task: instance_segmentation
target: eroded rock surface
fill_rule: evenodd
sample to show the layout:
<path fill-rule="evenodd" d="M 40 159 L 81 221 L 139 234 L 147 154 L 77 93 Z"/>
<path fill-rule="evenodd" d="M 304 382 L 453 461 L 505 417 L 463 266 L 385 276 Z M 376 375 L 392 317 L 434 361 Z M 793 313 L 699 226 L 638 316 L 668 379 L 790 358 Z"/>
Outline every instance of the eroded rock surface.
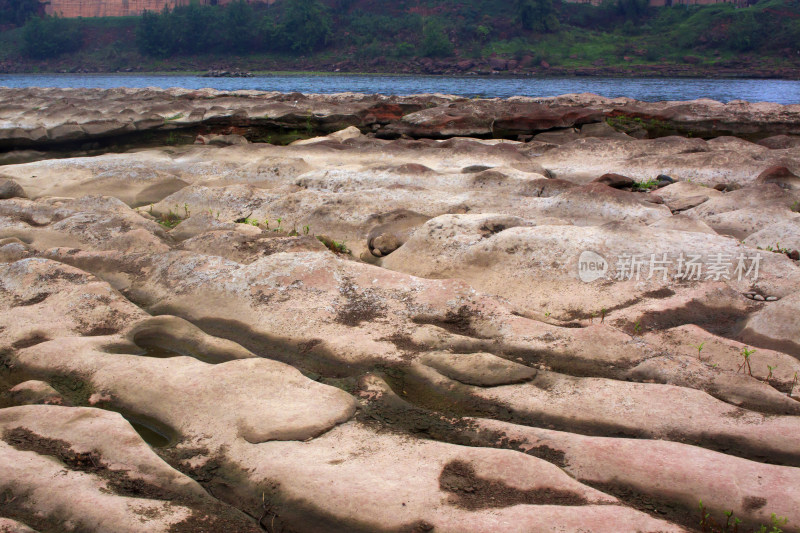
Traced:
<path fill-rule="evenodd" d="M 649 104 L 577 94 L 548 99 L 468 100 L 445 96 L 395 97 L 169 90 L 70 91 L 0 90 L 0 142 L 6 148 L 120 141 L 115 151 L 2 166 L 0 210 L 0 531 L 415 532 L 515 531 L 658 532 L 713 530 L 731 513 L 746 532 L 785 518 L 784 531 L 800 531 L 800 329 L 799 150 L 796 106 L 711 102 Z M 266 134 L 309 126 L 311 137 L 285 146 L 266 143 Z M 159 146 L 158 132 L 202 134 L 202 144 Z M 123 152 L 122 139 L 135 144 L 137 131 L 154 133 L 149 146 Z M 25 95 L 30 109 L 7 103 Z M 700 525 L 699 499 L 709 517 Z"/>

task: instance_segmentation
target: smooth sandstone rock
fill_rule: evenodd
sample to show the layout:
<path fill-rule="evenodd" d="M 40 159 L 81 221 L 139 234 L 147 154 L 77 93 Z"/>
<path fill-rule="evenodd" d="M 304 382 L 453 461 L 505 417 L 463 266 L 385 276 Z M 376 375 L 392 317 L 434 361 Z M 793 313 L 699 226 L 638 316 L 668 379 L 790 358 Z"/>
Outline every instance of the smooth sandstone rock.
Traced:
<path fill-rule="evenodd" d="M 45 143 L 48 130 L 64 136 L 47 150 L 120 135 L 238 134 L 260 140 L 276 128 L 311 128 L 314 138 L 287 146 L 263 144 L 173 146 L 3 166 L 3 175 L 19 183 L 32 198 L 0 199 L 0 453 L 0 495 L 35 494 L 13 500 L 13 526 L 54 531 L 53 522 L 106 532 L 113 521 L 132 531 L 202 530 L 225 531 L 681 531 L 696 526 L 698 497 L 715 519 L 730 510 L 754 530 L 777 512 L 796 528 L 799 402 L 793 380 L 799 370 L 795 317 L 800 265 L 785 255 L 757 248 L 792 246 L 800 196 L 780 179 L 756 179 L 770 165 L 797 174 L 798 152 L 788 138 L 760 145 L 746 140 L 772 133 L 793 134 L 794 106 L 708 102 L 647 104 L 588 95 L 472 101 L 446 96 L 393 97 L 138 89 L 95 90 L 5 90 L 42 111 L 0 105 L 0 144 Z M 622 255 L 700 254 L 705 275 L 687 280 L 643 272 L 641 279 L 581 279 L 581 255 L 588 250 L 603 257 L 614 274 Z M 762 254 L 758 276 L 707 276 L 715 257 Z M 647 182 L 667 173 L 677 181 L 650 193 L 624 191 L 591 181 L 609 171 Z M 705 138 L 634 139 L 622 132 L 625 116 L 642 118 L 633 136 L 692 131 Z M 559 144 L 529 140 L 541 132 Z"/>
<path fill-rule="evenodd" d="M 247 517 L 216 502 L 196 482 L 172 469 L 155 454 L 120 415 L 94 409 L 45 406 L 25 406 L 3 409 L 0 413 L 1 441 L 0 484 L 11 511 L 42 531 L 65 527 L 97 531 L 109 530 L 130 532 L 167 531 L 176 526 L 205 521 L 218 527 L 234 527 L 243 532 L 258 530 Z M 203 507 L 218 514 L 203 512 Z"/>

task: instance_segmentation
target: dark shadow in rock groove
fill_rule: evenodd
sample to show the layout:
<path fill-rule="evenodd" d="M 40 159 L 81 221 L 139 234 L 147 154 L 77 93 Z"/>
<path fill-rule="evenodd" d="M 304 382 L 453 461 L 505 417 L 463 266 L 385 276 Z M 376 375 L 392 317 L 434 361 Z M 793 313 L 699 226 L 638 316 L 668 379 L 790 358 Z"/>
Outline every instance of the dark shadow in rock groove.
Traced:
<path fill-rule="evenodd" d="M 472 311 L 468 306 L 462 306 L 455 311 L 449 309 L 444 318 L 425 316 L 417 316 L 412 319 L 415 324 L 430 324 L 441 328 L 453 334 L 481 339 L 486 337 L 480 335 L 474 328 L 472 322 Z"/>
<path fill-rule="evenodd" d="M 485 479 L 477 476 L 471 464 L 456 459 L 445 465 L 439 477 L 439 487 L 444 491 L 451 493 L 449 504 L 469 510 L 508 507 L 521 504 L 540 505 L 579 506 L 588 504 L 587 500 L 582 496 L 571 491 L 551 488 L 527 489 L 521 489 L 510 486 L 501 481 Z"/>
<path fill-rule="evenodd" d="M 581 483 L 613 496 L 628 505 L 655 518 L 672 522 L 682 526 L 691 531 L 698 531 L 696 527 L 700 520 L 700 516 L 695 506 L 688 507 L 681 502 L 673 501 L 646 494 L 628 486 L 613 482 L 608 483 L 598 482 L 582 479 L 578 479 Z M 702 494 L 697 497 L 702 498 Z"/>
<path fill-rule="evenodd" d="M 193 324 L 208 334 L 235 342 L 258 356 L 275 360 L 288 364 L 304 372 L 311 372 L 328 377 L 344 377 L 357 375 L 370 367 L 372 362 L 368 361 L 358 364 L 348 364 L 341 361 L 319 342 L 309 345 L 310 340 L 306 341 L 296 341 L 269 335 L 255 331 L 247 324 L 234 320 L 208 318 L 191 321 Z M 162 314 L 178 314 L 166 310 Z"/>
<path fill-rule="evenodd" d="M 544 428 L 590 436 L 645 439 L 655 438 L 642 430 L 607 422 L 577 421 L 573 418 L 544 413 L 518 413 L 500 404 L 474 396 L 469 387 L 456 383 L 445 393 L 432 389 L 427 383 L 401 367 L 382 368 L 385 380 L 398 397 L 415 406 L 440 413 L 447 416 L 488 418 L 527 426 Z M 688 444 L 759 462 L 796 467 L 800 465 L 800 451 L 795 453 L 772 451 L 766 453 L 762 448 L 735 436 L 703 434 L 693 437 L 681 434 L 665 435 L 666 440 Z"/>

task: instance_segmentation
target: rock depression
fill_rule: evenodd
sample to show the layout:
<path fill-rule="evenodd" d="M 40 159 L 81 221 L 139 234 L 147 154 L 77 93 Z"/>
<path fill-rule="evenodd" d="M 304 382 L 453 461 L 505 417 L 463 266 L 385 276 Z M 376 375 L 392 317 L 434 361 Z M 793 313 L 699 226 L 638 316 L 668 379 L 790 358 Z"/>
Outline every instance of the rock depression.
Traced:
<path fill-rule="evenodd" d="M 546 99 L 472 100 L 441 95 L 403 97 L 202 91 L 2 89 L 0 98 L 0 261 L 0 531 L 271 532 L 722 531 L 737 518 L 740 532 L 761 528 L 800 529 L 800 107 L 707 101 L 648 103 L 575 94 Z"/>

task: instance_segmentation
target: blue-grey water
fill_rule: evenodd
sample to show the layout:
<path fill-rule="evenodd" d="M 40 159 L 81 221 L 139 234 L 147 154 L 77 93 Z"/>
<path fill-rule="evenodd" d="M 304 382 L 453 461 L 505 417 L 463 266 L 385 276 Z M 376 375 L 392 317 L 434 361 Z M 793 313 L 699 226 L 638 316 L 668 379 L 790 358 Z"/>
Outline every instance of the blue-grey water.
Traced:
<path fill-rule="evenodd" d="M 355 92 L 404 95 L 426 93 L 439 93 L 485 97 L 508 97 L 516 95 L 540 97 L 564 94 L 589 92 L 608 97 L 623 96 L 645 101 L 682 100 L 709 98 L 723 102 L 738 99 L 754 102 L 762 101 L 790 104 L 800 103 L 800 81 L 792 80 L 685 78 L 551 77 L 492 77 L 458 76 L 300 74 L 267 75 L 249 78 L 207 78 L 189 75 L 145 74 L 0 74 L 0 86 L 15 87 L 64 87 L 87 88 L 140 87 L 179 87 L 196 89 L 208 87 L 223 90 L 251 89 L 269 91 L 317 93 Z"/>

